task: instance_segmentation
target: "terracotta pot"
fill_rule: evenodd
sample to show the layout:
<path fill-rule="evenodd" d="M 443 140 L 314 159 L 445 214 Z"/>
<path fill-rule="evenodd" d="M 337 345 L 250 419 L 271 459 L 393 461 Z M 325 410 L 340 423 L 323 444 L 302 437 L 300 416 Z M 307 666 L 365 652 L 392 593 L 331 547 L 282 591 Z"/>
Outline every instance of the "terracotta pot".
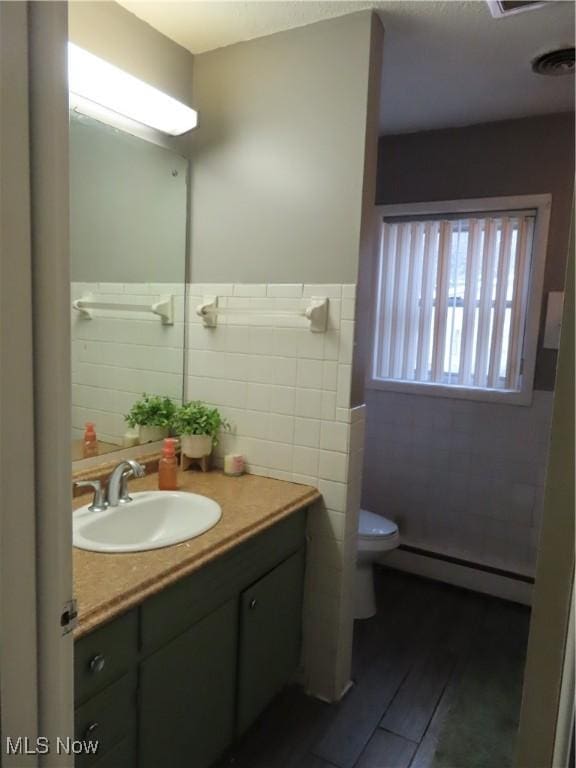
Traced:
<path fill-rule="evenodd" d="M 212 452 L 213 440 L 210 435 L 185 435 L 180 437 L 181 450 L 183 454 L 190 458 L 201 458 L 208 455 Z"/>
<path fill-rule="evenodd" d="M 169 436 L 169 428 L 167 427 L 145 426 L 139 425 L 139 442 L 142 444 L 159 441 Z"/>

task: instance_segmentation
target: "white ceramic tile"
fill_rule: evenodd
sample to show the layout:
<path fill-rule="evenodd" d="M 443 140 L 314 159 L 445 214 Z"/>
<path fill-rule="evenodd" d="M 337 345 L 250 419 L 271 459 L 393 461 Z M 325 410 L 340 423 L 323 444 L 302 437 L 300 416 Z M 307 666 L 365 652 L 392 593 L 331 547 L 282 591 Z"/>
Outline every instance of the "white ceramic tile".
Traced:
<path fill-rule="evenodd" d="M 323 360 L 299 359 L 297 369 L 297 386 L 305 388 L 322 389 L 323 385 Z"/>
<path fill-rule="evenodd" d="M 326 420 L 333 420 L 337 419 L 336 393 L 332 391 L 324 390 L 322 394 L 321 419 Z"/>
<path fill-rule="evenodd" d="M 319 360 L 323 360 L 324 354 L 325 334 L 321 333 L 314 333 L 309 330 L 299 330 L 297 353 L 299 358 L 307 358 Z"/>
<path fill-rule="evenodd" d="M 328 314 L 328 320 L 327 325 L 328 329 L 335 330 L 340 329 L 341 323 L 341 314 L 342 308 L 340 299 L 329 299 Z"/>
<path fill-rule="evenodd" d="M 247 377 L 250 382 L 269 384 L 273 383 L 275 379 L 275 373 L 274 358 L 262 355 L 254 355 L 248 357 L 248 366 Z"/>
<path fill-rule="evenodd" d="M 324 361 L 323 365 L 322 384 L 322 389 L 334 391 L 338 388 L 337 387 L 338 369 L 336 361 Z"/>
<path fill-rule="evenodd" d="M 329 330 L 322 335 L 324 335 L 323 356 L 326 361 L 337 361 L 339 356 L 340 333 L 334 330 Z"/>
<path fill-rule="evenodd" d="M 298 362 L 296 358 L 292 358 L 274 357 L 273 374 L 274 374 L 273 383 L 285 386 L 296 386 L 297 370 L 297 366 Z"/>
<path fill-rule="evenodd" d="M 304 474 L 313 476 L 317 476 L 318 472 L 318 463 L 319 453 L 317 449 L 310 448 L 299 446 L 294 446 L 293 449 L 292 469 L 295 474 Z"/>
<path fill-rule="evenodd" d="M 317 477 L 312 477 L 308 475 L 296 473 L 293 473 L 291 477 L 291 481 L 298 484 L 310 485 L 311 486 L 316 487 L 318 483 Z"/>
<path fill-rule="evenodd" d="M 148 284 L 144 283 L 124 283 L 124 292 L 127 294 L 136 294 L 140 295 L 148 293 Z"/>
<path fill-rule="evenodd" d="M 321 415 L 322 397 L 322 391 L 313 389 L 296 389 L 296 396 L 295 415 L 310 418 L 317 418 Z"/>
<path fill-rule="evenodd" d="M 353 355 L 354 329 L 354 323 L 349 320 L 342 320 L 340 331 L 339 360 L 340 363 L 351 363 Z"/>
<path fill-rule="evenodd" d="M 345 483 L 347 479 L 347 457 L 345 453 L 339 453 L 332 451 L 321 450 L 319 453 L 319 461 L 318 476 L 322 479 Z"/>
<path fill-rule="evenodd" d="M 334 421 L 323 421 L 321 427 L 320 447 L 327 450 L 346 452 L 348 449 L 348 439 L 349 429 L 348 424 Z"/>
<path fill-rule="evenodd" d="M 351 390 L 351 378 L 352 372 L 351 365 L 343 364 L 338 364 L 337 396 L 336 403 L 339 408 L 349 408 L 350 404 Z"/>
<path fill-rule="evenodd" d="M 270 414 L 256 411 L 246 410 L 239 416 L 232 420 L 235 427 L 240 436 L 263 439 L 268 439 L 270 433 L 269 422 Z"/>
<path fill-rule="evenodd" d="M 268 284 L 267 289 L 267 295 L 270 297 L 293 298 L 301 298 L 303 288 L 302 284 Z"/>
<path fill-rule="evenodd" d="M 326 506 L 336 511 L 343 512 L 346 510 L 346 503 L 347 485 L 343 482 L 338 482 L 322 479 L 318 483 L 318 488 L 324 499 Z"/>
<path fill-rule="evenodd" d="M 266 284 L 235 284 L 233 287 L 233 292 L 234 296 L 247 297 L 266 297 Z"/>
<path fill-rule="evenodd" d="M 199 338 L 201 332 L 206 339 L 222 333 L 223 330 L 225 340 L 224 347 L 227 351 L 245 354 L 251 351 L 251 329 L 243 326 L 233 326 L 223 329 L 205 329 L 201 327 L 196 329 L 195 338 Z"/>
<path fill-rule="evenodd" d="M 342 294 L 342 289 L 340 284 L 305 284 L 303 288 L 303 297 L 325 297 L 339 299 Z"/>
<path fill-rule="evenodd" d="M 289 415 L 293 415 L 295 412 L 295 403 L 296 391 L 294 387 L 275 386 L 270 387 L 270 410 L 274 413 Z"/>
<path fill-rule="evenodd" d="M 234 285 L 231 283 L 203 283 L 201 284 L 196 284 L 199 294 L 203 296 L 215 296 L 230 297 L 234 295 Z"/>
<path fill-rule="evenodd" d="M 347 298 L 342 300 L 341 315 L 342 320 L 355 320 L 355 298 Z"/>
<path fill-rule="evenodd" d="M 269 411 L 271 406 L 271 389 L 270 385 L 251 383 L 247 386 L 246 407 L 251 410 L 258 411 Z"/>
<path fill-rule="evenodd" d="M 125 292 L 124 283 L 116 283 L 106 282 L 104 283 L 98 283 L 98 290 L 105 294 L 122 294 Z"/>
<path fill-rule="evenodd" d="M 290 416 L 270 413 L 269 416 L 269 432 L 268 436 L 269 440 L 284 443 L 288 443 L 292 444 L 294 441 L 294 418 Z"/>
<path fill-rule="evenodd" d="M 294 445 L 318 448 L 320 443 L 320 427 L 321 423 L 319 420 L 296 417 L 294 423 Z"/>
<path fill-rule="evenodd" d="M 355 299 L 356 295 L 356 284 L 343 284 L 342 287 L 342 299 Z"/>
<path fill-rule="evenodd" d="M 266 355 L 273 355 L 275 346 L 274 343 L 274 330 L 271 328 L 257 327 L 248 327 L 248 346 L 247 351 L 253 354 Z"/>
<path fill-rule="evenodd" d="M 299 342 L 301 331 L 297 329 L 274 328 L 274 355 L 282 357 L 298 357 L 299 351 Z"/>

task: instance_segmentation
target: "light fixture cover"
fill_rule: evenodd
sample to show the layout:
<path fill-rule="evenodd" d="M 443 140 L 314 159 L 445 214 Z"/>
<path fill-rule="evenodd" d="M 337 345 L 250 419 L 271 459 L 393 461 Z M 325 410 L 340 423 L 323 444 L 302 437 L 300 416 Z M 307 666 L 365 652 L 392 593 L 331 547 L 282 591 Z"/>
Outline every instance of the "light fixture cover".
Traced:
<path fill-rule="evenodd" d="M 137 122 L 173 136 L 182 135 L 197 126 L 197 112 L 181 102 L 70 42 L 68 46 L 68 61 L 69 91 L 79 97 Z"/>

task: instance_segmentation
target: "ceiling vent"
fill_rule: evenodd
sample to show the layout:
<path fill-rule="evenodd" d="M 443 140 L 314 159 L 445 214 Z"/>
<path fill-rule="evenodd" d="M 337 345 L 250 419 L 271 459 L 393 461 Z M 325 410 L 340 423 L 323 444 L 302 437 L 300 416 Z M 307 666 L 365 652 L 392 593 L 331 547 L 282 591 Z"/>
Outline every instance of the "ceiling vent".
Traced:
<path fill-rule="evenodd" d="M 542 7 L 548 3 L 544 0 L 487 0 L 488 5 L 491 13 L 494 18 L 500 18 L 512 15 L 525 11 L 531 10 Z"/>
<path fill-rule="evenodd" d="M 532 63 L 532 68 L 535 73 L 543 75 L 554 76 L 573 74 L 575 65 L 575 48 L 571 47 L 548 52 L 534 59 Z"/>

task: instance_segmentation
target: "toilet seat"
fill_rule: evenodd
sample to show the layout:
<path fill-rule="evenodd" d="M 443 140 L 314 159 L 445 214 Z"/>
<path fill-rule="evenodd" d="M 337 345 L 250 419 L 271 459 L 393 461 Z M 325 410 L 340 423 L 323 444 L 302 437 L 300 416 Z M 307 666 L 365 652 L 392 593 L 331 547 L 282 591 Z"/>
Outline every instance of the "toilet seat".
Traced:
<path fill-rule="evenodd" d="M 398 526 L 392 521 L 380 515 L 361 509 L 359 515 L 358 533 L 359 539 L 368 541 L 395 538 L 398 536 Z"/>

